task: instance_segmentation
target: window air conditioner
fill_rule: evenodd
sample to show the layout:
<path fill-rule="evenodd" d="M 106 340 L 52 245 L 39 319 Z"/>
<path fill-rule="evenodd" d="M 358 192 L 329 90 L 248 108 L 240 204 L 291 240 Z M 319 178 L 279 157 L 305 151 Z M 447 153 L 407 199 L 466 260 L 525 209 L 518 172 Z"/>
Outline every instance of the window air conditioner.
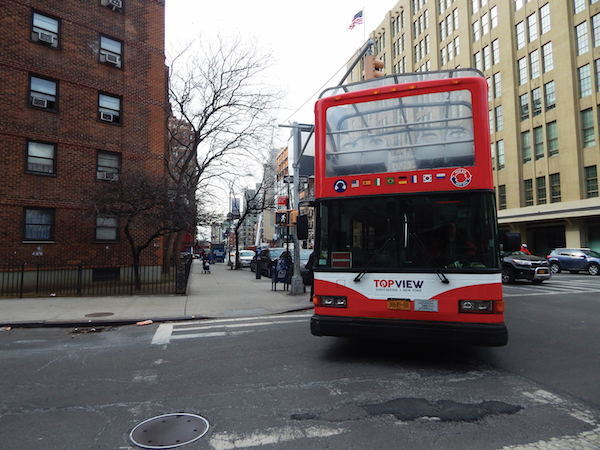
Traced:
<path fill-rule="evenodd" d="M 114 118 L 113 114 L 110 114 L 102 112 L 100 114 L 100 119 L 104 121 L 111 122 L 113 122 Z"/>
<path fill-rule="evenodd" d="M 119 66 L 120 64 L 120 56 L 112 53 L 107 52 L 104 54 L 106 62 Z"/>
<path fill-rule="evenodd" d="M 40 31 L 36 34 L 38 34 L 38 41 L 45 42 L 43 43 L 53 44 L 54 39 L 54 35 L 47 33 L 45 33 Z"/>
<path fill-rule="evenodd" d="M 40 98 L 36 97 L 32 97 L 31 102 L 32 105 L 41 108 L 47 108 L 48 106 L 48 101 L 45 99 Z"/>
<path fill-rule="evenodd" d="M 113 181 L 118 181 L 119 177 L 119 174 L 115 172 L 98 172 L 98 174 L 97 178 L 102 180 Z"/>
<path fill-rule="evenodd" d="M 122 8 L 123 4 L 122 0 L 109 0 L 109 4 L 112 6 L 119 8 Z"/>

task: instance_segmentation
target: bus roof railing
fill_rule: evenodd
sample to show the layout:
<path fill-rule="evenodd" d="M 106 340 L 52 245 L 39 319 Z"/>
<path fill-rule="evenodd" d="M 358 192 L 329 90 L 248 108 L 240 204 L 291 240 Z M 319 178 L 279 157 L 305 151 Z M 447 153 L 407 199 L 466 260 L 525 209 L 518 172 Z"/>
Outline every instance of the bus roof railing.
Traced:
<path fill-rule="evenodd" d="M 319 98 L 329 97 L 343 93 L 360 91 L 366 89 L 387 86 L 433 80 L 437 80 L 453 78 L 474 77 L 483 77 L 484 75 L 479 70 L 467 68 L 468 69 L 457 69 L 437 71 L 419 72 L 396 74 L 389 75 L 384 77 L 361 81 L 349 84 L 337 86 L 325 89 L 320 95 Z"/>

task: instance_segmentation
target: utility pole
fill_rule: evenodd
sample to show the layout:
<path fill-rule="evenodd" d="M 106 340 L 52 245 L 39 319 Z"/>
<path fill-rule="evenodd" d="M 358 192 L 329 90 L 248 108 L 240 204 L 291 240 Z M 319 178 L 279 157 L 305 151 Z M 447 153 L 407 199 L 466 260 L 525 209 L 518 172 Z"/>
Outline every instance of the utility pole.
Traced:
<path fill-rule="evenodd" d="M 293 193 L 291 207 L 298 210 L 299 201 L 300 159 L 304 150 L 302 143 L 302 132 L 309 132 L 313 131 L 313 125 L 301 124 L 294 122 L 290 125 L 280 125 L 280 127 L 287 127 L 292 128 L 294 151 L 292 157 L 293 179 Z M 301 275 L 300 260 L 300 246 L 296 226 L 292 227 L 294 246 L 294 272 L 291 281 L 291 295 L 298 295 L 304 293 L 304 287 Z"/>

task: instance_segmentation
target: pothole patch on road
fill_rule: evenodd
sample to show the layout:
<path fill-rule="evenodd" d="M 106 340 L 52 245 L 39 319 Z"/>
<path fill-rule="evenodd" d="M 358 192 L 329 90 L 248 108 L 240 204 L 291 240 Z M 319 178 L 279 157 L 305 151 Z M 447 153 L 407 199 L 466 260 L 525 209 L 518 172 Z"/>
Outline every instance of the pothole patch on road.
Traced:
<path fill-rule="evenodd" d="M 68 333 L 73 334 L 77 334 L 94 333 L 98 333 L 112 330 L 113 327 L 109 326 L 91 326 L 89 327 L 79 327 L 75 328 Z"/>
<path fill-rule="evenodd" d="M 139 424 L 133 428 L 130 434 L 130 439 L 132 443 L 142 448 L 149 449 L 166 449 L 179 447 L 188 444 L 197 440 L 204 436 L 209 428 L 209 424 L 206 419 L 198 415 L 186 413 L 173 413 L 159 416 L 149 419 Z"/>
<path fill-rule="evenodd" d="M 85 315 L 85 317 L 95 317 L 93 318 L 100 317 L 107 317 L 112 316 L 115 314 L 111 312 L 97 312 L 95 313 L 90 313 Z"/>

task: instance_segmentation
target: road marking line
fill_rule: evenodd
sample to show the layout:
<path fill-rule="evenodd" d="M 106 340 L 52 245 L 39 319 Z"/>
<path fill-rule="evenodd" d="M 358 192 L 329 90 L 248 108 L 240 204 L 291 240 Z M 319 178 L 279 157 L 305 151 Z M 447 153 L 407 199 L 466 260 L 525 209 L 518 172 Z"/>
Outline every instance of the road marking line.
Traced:
<path fill-rule="evenodd" d="M 341 428 L 330 428 L 316 426 L 305 429 L 297 427 L 285 427 L 277 429 L 268 429 L 264 431 L 257 431 L 253 433 L 243 435 L 232 433 L 219 433 L 211 437 L 209 444 L 216 450 L 228 450 L 261 446 L 286 442 L 304 438 L 320 438 L 338 435 L 346 432 L 346 430 Z"/>
<path fill-rule="evenodd" d="M 153 345 L 158 345 L 169 344 L 173 328 L 173 324 L 165 323 L 160 324 L 155 333 L 151 343 Z"/>

